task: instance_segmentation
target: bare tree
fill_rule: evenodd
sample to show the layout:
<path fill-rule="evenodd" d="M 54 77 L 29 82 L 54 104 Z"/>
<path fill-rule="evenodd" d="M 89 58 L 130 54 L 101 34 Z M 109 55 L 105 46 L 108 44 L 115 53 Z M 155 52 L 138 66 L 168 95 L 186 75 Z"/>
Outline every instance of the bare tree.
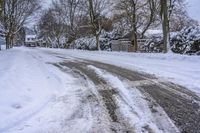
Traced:
<path fill-rule="evenodd" d="M 63 11 L 61 7 L 60 7 L 58 2 L 53 2 L 53 6 L 49 13 L 52 15 L 52 25 L 53 23 L 51 30 L 52 28 L 51 32 L 52 30 L 52 35 L 53 35 L 57 43 L 57 47 L 64 47 L 62 46 L 61 45 L 61 40 L 63 44 L 63 38 L 65 38 L 64 32 L 66 31 L 64 22 Z"/>
<path fill-rule="evenodd" d="M 68 39 L 69 42 L 73 42 L 77 37 L 78 36 L 79 28 L 81 21 L 85 19 L 83 18 L 86 17 L 87 11 L 86 12 L 85 1 L 83 0 L 56 0 L 55 2 L 58 9 L 59 7 L 62 12 L 61 13 L 61 14 L 63 18 L 63 22 L 66 26 L 65 25 L 67 32 L 66 32 Z"/>
<path fill-rule="evenodd" d="M 153 23 L 154 25 L 157 20 L 157 14 L 156 16 L 158 9 L 158 0 L 147 0 L 146 6 L 145 6 L 146 8 L 144 9 L 142 15 L 143 13 L 142 17 L 143 15 L 142 19 L 143 17 L 142 22 L 142 24 L 144 28 L 142 28 L 141 37 L 142 39 L 144 36 L 144 35 L 148 29 L 152 26 Z"/>
<path fill-rule="evenodd" d="M 92 32 L 96 39 L 96 46 L 97 50 L 101 50 L 100 47 L 99 41 L 99 37 L 101 33 L 102 29 L 102 16 L 104 16 L 105 11 L 109 5 L 109 1 L 105 0 L 88 0 L 88 9 L 90 21 L 91 29 L 92 27 Z"/>
<path fill-rule="evenodd" d="M 170 17 L 169 25 L 170 27 L 170 31 L 175 32 L 180 31 L 185 28 L 191 27 L 192 26 L 196 26 L 198 25 L 198 21 L 195 20 L 188 16 L 187 12 L 186 11 L 182 9 L 178 10 L 176 8 L 176 11 L 175 9 Z"/>
<path fill-rule="evenodd" d="M 28 19 L 35 11 L 39 9 L 39 2 L 36 0 L 7 0 L 3 1 L 2 13 L 1 18 L 1 23 L 3 26 L 5 32 L 6 44 L 6 48 L 8 49 L 12 47 L 13 47 L 14 40 L 17 33 L 23 26 Z"/>
<path fill-rule="evenodd" d="M 54 5 L 53 7 L 45 11 L 40 19 L 38 26 L 39 26 L 40 37 L 43 38 L 45 38 L 49 44 L 53 45 L 54 42 L 54 46 L 52 47 L 57 47 L 59 48 L 64 46 L 60 46 L 63 44 L 63 39 L 65 39 L 65 25 L 63 21 L 63 17 L 61 15 L 61 9 Z"/>
<path fill-rule="evenodd" d="M 52 38 L 52 34 L 51 32 L 53 25 L 54 27 L 53 23 L 54 19 L 53 16 L 49 10 L 48 11 L 44 11 L 39 21 L 38 27 L 39 29 L 39 38 L 44 38 L 42 39 L 46 40 L 46 47 L 51 47 L 52 45 L 52 40 L 51 42 Z"/>
<path fill-rule="evenodd" d="M 70 40 L 74 40 L 76 37 L 77 24 L 75 23 L 76 19 L 76 15 L 78 15 L 80 10 L 80 5 L 78 5 L 82 2 L 79 0 L 60 0 L 60 4 L 62 5 L 61 7 L 65 6 L 64 7 L 63 10 L 65 13 L 67 21 L 66 22 L 70 27 L 69 31 L 68 32 L 68 36 L 72 39 Z"/>
<path fill-rule="evenodd" d="M 158 5 L 158 0 L 119 0 L 118 4 L 115 7 L 118 11 L 119 13 L 121 10 L 121 14 L 125 14 L 125 16 L 127 20 L 127 25 L 130 25 L 130 27 L 132 35 L 132 43 L 136 52 L 138 49 L 137 39 L 139 38 L 138 34 L 140 34 L 140 37 L 143 38 L 145 33 L 152 25 L 157 19 L 156 17 Z M 137 30 L 139 29 L 140 31 Z"/>
<path fill-rule="evenodd" d="M 169 14 L 169 23 L 170 31 L 179 31 L 183 29 L 184 28 L 186 28 L 192 26 L 198 25 L 198 22 L 190 17 L 188 14 L 187 9 L 187 4 L 185 0 L 171 0 L 168 2 Z"/>

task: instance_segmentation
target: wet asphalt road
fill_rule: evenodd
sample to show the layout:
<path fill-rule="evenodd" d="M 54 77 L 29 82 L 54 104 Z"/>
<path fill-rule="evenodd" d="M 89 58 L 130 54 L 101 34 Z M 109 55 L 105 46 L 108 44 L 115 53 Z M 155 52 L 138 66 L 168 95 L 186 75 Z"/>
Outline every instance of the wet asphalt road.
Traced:
<path fill-rule="evenodd" d="M 109 118 L 107 118 L 111 121 L 112 125 L 111 132 L 133 132 L 134 128 L 129 125 L 131 125 L 128 121 L 124 120 L 122 116 L 119 111 L 114 98 L 116 95 L 120 95 L 112 86 L 108 85 L 104 79 L 96 75 L 94 71 L 88 69 L 87 65 L 91 65 L 106 71 L 122 79 L 125 79 L 133 83 L 139 81 L 141 84 L 137 85 L 136 87 L 143 95 L 147 97 L 147 101 L 155 101 L 151 104 L 152 112 L 156 112 L 153 106 L 159 106 L 163 108 L 163 109 L 179 130 L 183 133 L 200 133 L 200 99 L 197 95 L 185 88 L 181 86 L 165 81 L 159 81 L 155 76 L 126 69 L 112 65 L 94 61 L 76 59 L 78 60 L 74 61 L 65 60 L 65 58 L 59 55 L 64 61 L 54 65 L 63 71 L 67 71 L 63 68 L 67 68 L 68 72 L 71 71 L 74 75 L 78 75 L 84 79 L 88 78 L 97 86 L 102 89 L 97 90 L 107 110 Z M 148 126 L 144 128 L 144 132 L 153 132 Z M 144 81 L 148 81 L 149 84 L 141 83 Z"/>

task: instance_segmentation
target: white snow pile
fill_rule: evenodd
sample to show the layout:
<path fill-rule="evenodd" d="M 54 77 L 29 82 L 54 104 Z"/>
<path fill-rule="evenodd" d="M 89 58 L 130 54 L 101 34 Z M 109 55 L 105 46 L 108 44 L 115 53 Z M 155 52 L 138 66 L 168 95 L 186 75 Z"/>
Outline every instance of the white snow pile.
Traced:
<path fill-rule="evenodd" d="M 125 68 L 133 70 L 136 70 L 152 74 L 154 74 L 157 76 L 173 82 L 187 87 L 192 90 L 200 94 L 200 68 L 199 70 L 200 62 L 200 57 L 198 56 L 191 56 L 175 54 L 171 54 L 141 53 L 137 53 L 117 52 L 113 52 L 95 51 L 87 52 L 89 51 L 71 50 L 56 50 L 56 49 L 52 51 L 55 51 L 61 53 L 66 56 L 74 57 L 92 60 L 103 62 L 119 66 Z"/>
<path fill-rule="evenodd" d="M 59 92 L 62 86 L 58 79 L 55 77 L 54 73 L 50 68 L 52 67 L 46 67 L 46 65 L 42 58 L 38 53 L 31 52 L 27 49 L 20 50 L 16 48 L 8 51 L 1 51 L 0 54 L 0 113 L 0 132 L 7 132 L 7 130 L 13 127 L 30 118 L 39 112 L 52 100 L 53 96 Z M 53 60 L 52 58 L 48 57 L 49 60 Z"/>
<path fill-rule="evenodd" d="M 37 133 L 50 132 L 54 133 L 56 132 L 63 133 L 86 132 L 90 129 L 92 125 L 93 119 L 90 114 L 89 105 L 84 105 L 83 107 L 82 97 L 88 93 L 84 92 L 90 89 L 79 84 L 79 80 L 68 74 L 63 72 L 52 64 L 53 63 L 61 62 L 62 59 L 58 58 L 59 54 L 53 53 L 50 51 L 42 51 L 38 49 L 29 49 L 24 47 L 20 47 L 5 51 L 0 51 L 0 119 L 0 133 Z M 84 117 L 79 117 L 71 118 L 80 110 L 81 114 L 83 113 Z M 69 58 L 69 60 L 73 60 L 73 58 Z"/>

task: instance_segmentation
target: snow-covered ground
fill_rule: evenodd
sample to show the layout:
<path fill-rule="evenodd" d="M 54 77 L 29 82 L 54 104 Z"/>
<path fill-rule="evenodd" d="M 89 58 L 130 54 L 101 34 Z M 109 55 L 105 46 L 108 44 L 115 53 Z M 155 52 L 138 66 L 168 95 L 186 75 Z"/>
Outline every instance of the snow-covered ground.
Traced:
<path fill-rule="evenodd" d="M 68 112 L 62 112 L 67 108 L 63 107 L 62 103 L 56 103 L 56 105 L 53 104 L 56 98 L 66 95 L 66 92 L 70 95 L 69 91 L 64 91 L 72 87 L 74 80 L 73 78 L 63 74 L 55 69 L 53 69 L 52 65 L 47 65 L 48 61 L 52 61 L 57 62 L 56 58 L 50 57 L 51 56 L 45 57 L 45 55 L 39 55 L 42 53 L 32 51 L 31 49 L 23 48 L 16 48 L 14 49 L 0 52 L 0 119 L 0 132 L 9 132 L 9 130 L 16 126 L 18 128 L 10 131 L 15 132 L 20 131 L 23 126 L 19 127 L 21 123 L 27 120 L 32 118 L 35 114 L 37 114 L 43 110 L 48 106 L 52 110 L 48 110 L 41 116 L 48 121 L 50 115 L 52 121 L 56 118 L 63 117 L 62 114 Z M 73 95 L 72 94 L 71 100 L 75 104 L 67 107 L 72 109 L 78 102 L 74 101 Z M 39 127 L 41 123 L 35 120 L 36 118 L 30 122 L 36 121 L 35 123 L 37 127 L 33 128 L 39 130 L 38 126 Z M 59 114 L 55 114 L 56 111 Z M 39 115 L 37 119 L 40 119 Z M 55 123 L 54 126 L 58 126 Z M 74 83 L 74 88 L 76 88 L 75 85 Z M 28 127 L 28 123 L 26 126 Z"/>
<path fill-rule="evenodd" d="M 90 89 L 94 87 L 91 83 L 89 87 L 81 84 L 80 79 L 78 79 L 73 76 L 63 72 L 53 65 L 51 64 L 66 60 L 74 60 L 79 58 L 104 62 L 133 70 L 137 70 L 153 74 L 160 77 L 185 86 L 199 94 L 200 92 L 200 57 L 196 56 L 188 56 L 164 54 L 152 54 L 113 52 L 94 52 L 74 50 L 44 49 L 38 48 L 32 49 L 21 47 L 5 51 L 1 51 L 0 56 L 0 132 L 11 133 L 27 133 L 35 132 L 39 133 L 48 132 L 57 133 L 72 132 L 86 132 L 91 130 L 95 122 L 99 120 L 98 116 L 95 117 L 91 115 L 91 109 L 95 109 L 88 103 L 83 103 L 84 97 L 87 97 L 87 93 L 91 91 Z M 132 119 L 132 123 L 135 123 L 138 130 L 145 124 L 149 123 L 156 132 L 160 132 L 152 120 L 153 118 L 145 105 L 147 104 L 139 92 L 135 90 L 134 93 L 135 101 L 131 103 L 131 96 L 124 85 L 119 79 L 92 66 L 87 67 L 91 69 L 94 69 L 97 74 L 109 82 L 113 87 L 118 89 L 125 101 L 131 105 L 134 105 L 136 109 L 135 111 L 139 113 L 140 118 L 144 117 L 141 123 L 139 117 L 137 122 L 133 120 L 137 118 Z M 162 122 L 169 122 L 167 127 L 163 127 L 167 129 L 171 124 L 169 119 L 161 108 L 161 114 Z M 58 58 L 54 54 L 55 52 L 60 54 L 67 59 Z M 123 112 L 127 115 L 126 107 L 122 102 L 120 106 L 124 106 Z M 77 116 L 73 119 L 74 113 L 82 117 Z M 127 117 L 131 117 L 131 113 Z M 81 114 L 78 113 L 81 109 Z M 107 125 L 106 122 L 103 124 Z"/>
<path fill-rule="evenodd" d="M 57 49 L 51 50 L 50 49 L 46 51 L 53 51 L 61 53 L 67 56 L 92 60 L 103 62 L 119 66 L 125 68 L 133 70 L 136 70 L 152 74 L 155 74 L 156 76 L 184 86 L 199 94 L 200 94 L 200 56 L 192 56 L 173 54 L 162 54 L 138 53 L 116 52 L 110 52 L 96 51 L 92 52 L 76 50 L 55 50 Z"/>

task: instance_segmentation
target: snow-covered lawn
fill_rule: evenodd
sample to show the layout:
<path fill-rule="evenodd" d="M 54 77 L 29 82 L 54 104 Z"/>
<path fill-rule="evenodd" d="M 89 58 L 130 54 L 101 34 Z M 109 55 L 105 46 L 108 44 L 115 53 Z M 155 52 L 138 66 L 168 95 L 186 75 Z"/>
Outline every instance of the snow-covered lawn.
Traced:
<path fill-rule="evenodd" d="M 138 53 L 116 52 L 106 52 L 92 51 L 94 52 L 75 50 L 55 50 L 50 49 L 47 51 L 52 51 L 61 53 L 67 56 L 92 60 L 103 62 L 116 65 L 125 68 L 133 70 L 136 70 L 149 73 L 173 82 L 184 86 L 199 94 L 200 94 L 200 56 L 189 56 L 185 55 L 169 54 L 158 54 L 142 53 Z"/>

